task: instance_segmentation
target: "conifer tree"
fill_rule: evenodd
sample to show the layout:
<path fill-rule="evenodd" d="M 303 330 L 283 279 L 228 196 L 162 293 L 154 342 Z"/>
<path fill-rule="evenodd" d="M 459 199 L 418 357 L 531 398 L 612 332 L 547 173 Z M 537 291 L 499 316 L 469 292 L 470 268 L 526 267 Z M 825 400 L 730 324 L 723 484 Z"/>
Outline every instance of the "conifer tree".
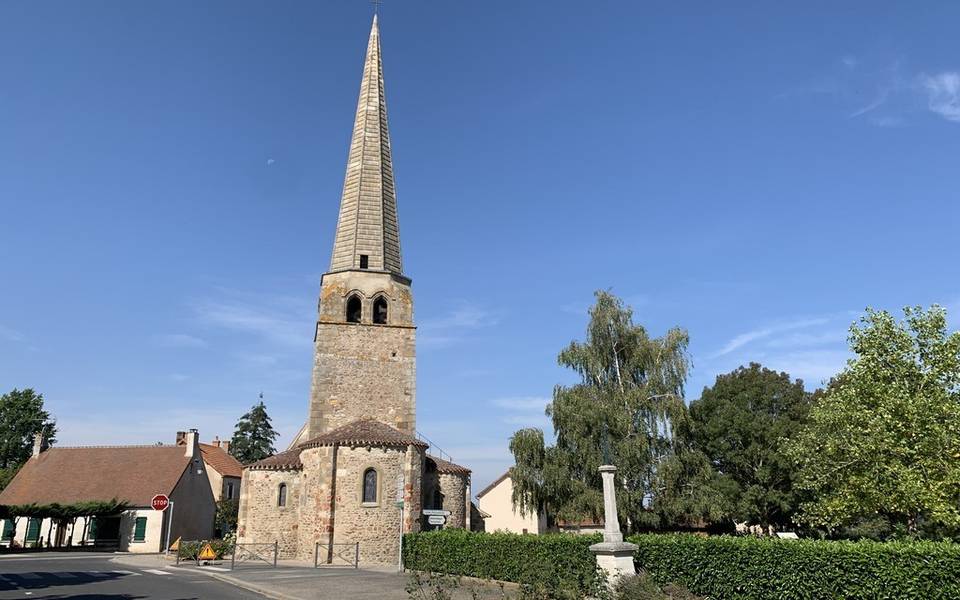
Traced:
<path fill-rule="evenodd" d="M 241 464 L 249 464 L 263 459 L 275 454 L 276 450 L 273 445 L 279 434 L 273 429 L 270 418 L 263 402 L 261 393 L 259 403 L 253 406 L 250 411 L 242 416 L 236 426 L 230 445 L 230 452 Z"/>

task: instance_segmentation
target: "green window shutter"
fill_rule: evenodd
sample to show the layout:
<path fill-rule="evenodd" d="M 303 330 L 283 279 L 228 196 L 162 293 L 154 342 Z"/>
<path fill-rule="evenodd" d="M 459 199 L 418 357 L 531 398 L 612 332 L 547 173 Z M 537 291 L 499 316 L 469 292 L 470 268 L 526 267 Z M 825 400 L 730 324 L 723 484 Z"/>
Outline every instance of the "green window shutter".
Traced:
<path fill-rule="evenodd" d="M 2 540 L 7 541 L 13 539 L 15 531 L 14 522 L 12 519 L 5 519 L 3 525 Z"/>
<path fill-rule="evenodd" d="M 143 542 L 145 539 L 147 519 L 146 517 L 137 517 L 135 521 L 134 534 L 134 542 Z"/>
<path fill-rule="evenodd" d="M 97 524 L 97 517 L 91 517 L 90 520 L 89 528 L 88 532 L 88 536 L 90 540 L 96 540 Z"/>
<path fill-rule="evenodd" d="M 26 542 L 36 542 L 39 540 L 40 528 L 41 523 L 39 518 L 30 518 L 28 521 L 26 537 Z"/>

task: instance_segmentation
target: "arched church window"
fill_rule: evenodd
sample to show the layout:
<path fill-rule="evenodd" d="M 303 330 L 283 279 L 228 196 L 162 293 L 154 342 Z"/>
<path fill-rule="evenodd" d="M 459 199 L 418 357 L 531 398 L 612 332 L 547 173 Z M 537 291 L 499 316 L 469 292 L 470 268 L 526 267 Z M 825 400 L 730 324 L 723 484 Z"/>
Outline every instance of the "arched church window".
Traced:
<path fill-rule="evenodd" d="M 369 468 L 364 471 L 363 477 L 362 498 L 362 503 L 377 503 L 377 474 L 376 470 L 372 468 Z"/>
<path fill-rule="evenodd" d="M 373 307 L 373 322 L 377 324 L 386 324 L 388 315 L 388 304 L 386 298 L 382 296 L 376 298 Z"/>
<path fill-rule="evenodd" d="M 357 323 L 361 322 L 362 304 L 361 300 L 358 296 L 354 295 L 348 299 L 346 307 L 346 322 Z"/>
<path fill-rule="evenodd" d="M 278 498 L 277 503 L 279 507 L 285 507 L 286 503 L 287 491 L 287 487 L 285 483 L 280 483 L 278 490 Z"/>

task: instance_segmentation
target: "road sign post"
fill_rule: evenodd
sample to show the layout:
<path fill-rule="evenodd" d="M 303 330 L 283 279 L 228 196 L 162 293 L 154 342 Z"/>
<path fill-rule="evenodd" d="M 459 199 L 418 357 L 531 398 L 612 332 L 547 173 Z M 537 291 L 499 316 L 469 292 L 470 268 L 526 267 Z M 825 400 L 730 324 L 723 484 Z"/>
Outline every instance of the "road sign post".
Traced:
<path fill-rule="evenodd" d="M 151 506 L 153 509 L 162 513 L 167 511 L 169 508 L 166 538 L 164 549 L 165 554 L 168 554 L 169 550 L 172 525 L 173 505 L 175 504 L 164 494 L 156 494 L 151 501 Z"/>

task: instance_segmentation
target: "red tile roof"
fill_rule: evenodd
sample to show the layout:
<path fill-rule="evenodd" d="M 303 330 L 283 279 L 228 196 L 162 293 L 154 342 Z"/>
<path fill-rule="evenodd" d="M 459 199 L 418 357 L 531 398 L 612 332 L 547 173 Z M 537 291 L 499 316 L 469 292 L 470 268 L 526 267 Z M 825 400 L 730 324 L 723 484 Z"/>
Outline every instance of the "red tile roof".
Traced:
<path fill-rule="evenodd" d="M 242 464 L 238 461 L 221 447 L 210 444 L 201 443 L 199 444 L 204 462 L 223 476 L 240 478 L 242 475 Z"/>
<path fill-rule="evenodd" d="M 438 473 L 469 475 L 472 471 L 467 468 L 431 455 L 427 455 L 428 459 L 433 461 L 436 465 Z"/>
<path fill-rule="evenodd" d="M 246 466 L 243 468 L 254 470 L 298 470 L 302 468 L 302 464 L 300 460 L 301 448 L 298 447 L 294 449 L 282 452 Z"/>
<path fill-rule="evenodd" d="M 372 418 L 368 418 L 355 421 L 309 440 L 299 445 L 300 449 L 335 445 L 404 447 L 411 445 L 426 449 L 429 445 L 416 438 L 403 433 L 396 429 Z"/>
<path fill-rule="evenodd" d="M 171 493 L 190 462 L 183 446 L 122 446 L 118 447 L 102 447 L 52 448 L 28 460 L 10 483 L 0 494 L 0 504 L 8 505 L 55 502 L 65 504 L 84 501 L 117 499 L 138 507 L 148 507 L 154 495 Z"/>
<path fill-rule="evenodd" d="M 297 470 L 302 468 L 300 454 L 304 449 L 337 445 L 383 447 L 404 447 L 411 445 L 426 449 L 428 444 L 374 419 L 368 418 L 358 420 L 299 444 L 296 448 L 275 455 L 244 467 L 254 470 Z"/>

